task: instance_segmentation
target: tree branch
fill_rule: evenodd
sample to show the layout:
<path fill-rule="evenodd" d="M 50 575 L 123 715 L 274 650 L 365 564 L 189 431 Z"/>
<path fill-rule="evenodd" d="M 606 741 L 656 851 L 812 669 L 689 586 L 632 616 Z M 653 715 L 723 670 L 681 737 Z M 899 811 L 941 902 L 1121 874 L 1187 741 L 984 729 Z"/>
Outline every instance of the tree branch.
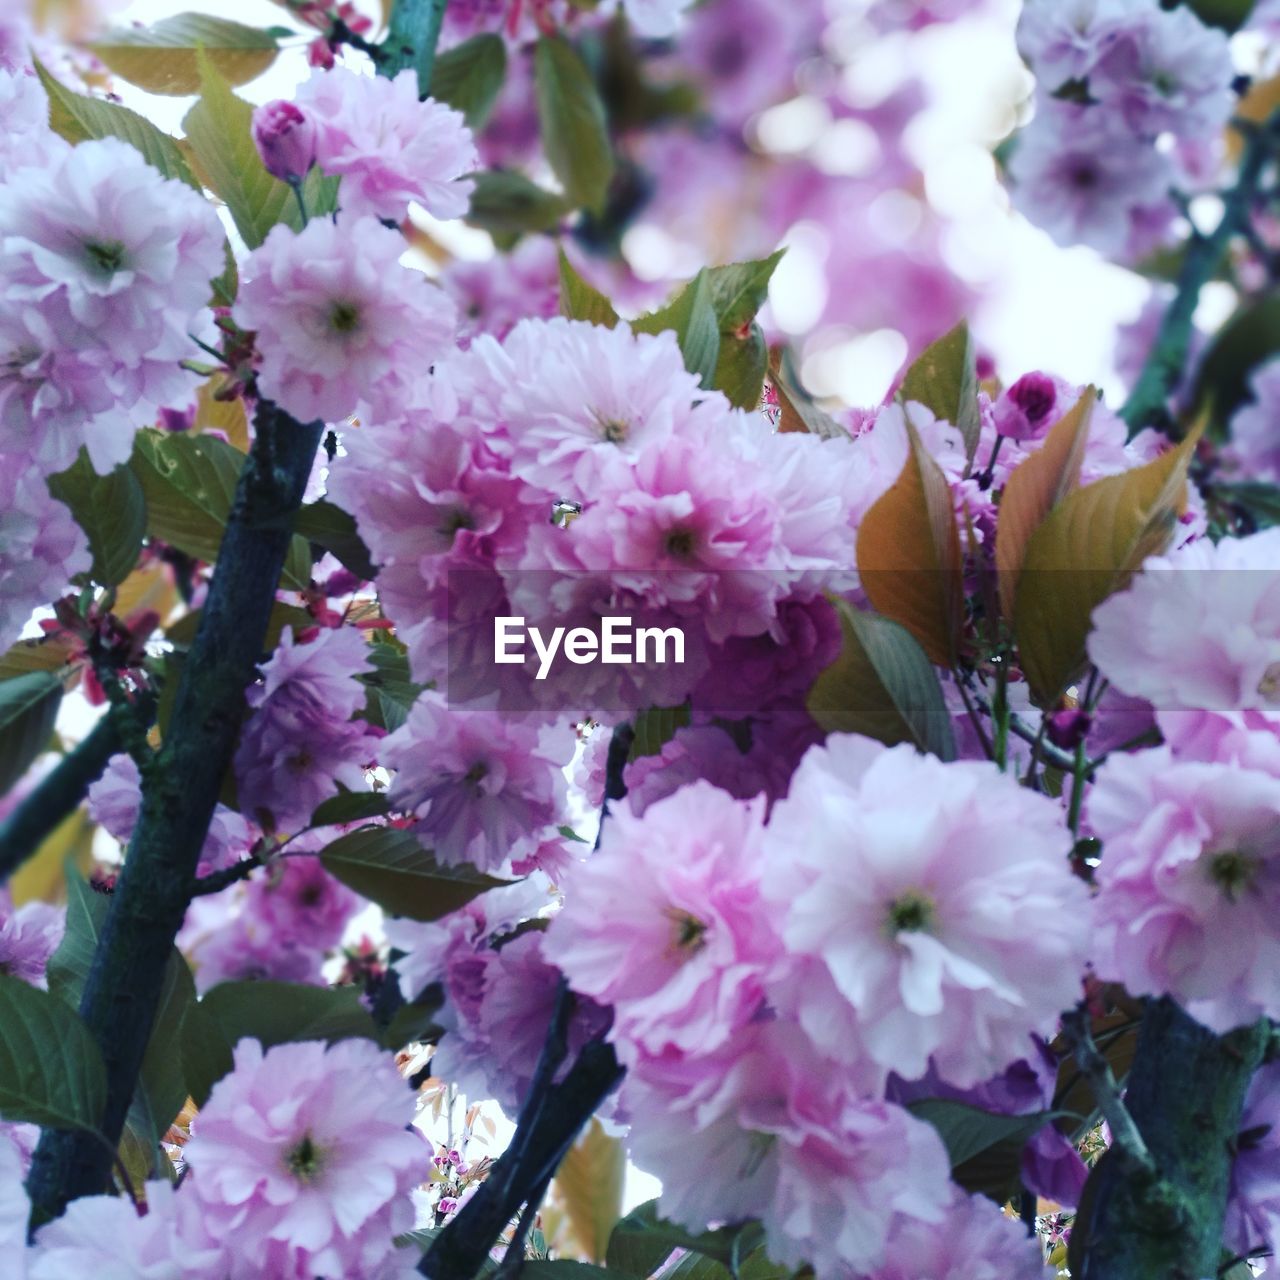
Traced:
<path fill-rule="evenodd" d="M 1233 122 L 1245 141 L 1237 183 L 1225 196 L 1221 221 L 1210 235 L 1193 232 L 1177 281 L 1177 293 L 1162 322 L 1158 337 L 1128 400 L 1121 411 L 1131 437 L 1147 426 L 1159 426 L 1176 434 L 1168 409 L 1168 400 L 1185 371 L 1195 312 L 1203 286 L 1215 275 L 1233 238 L 1248 227 L 1266 168 L 1280 146 L 1280 112 L 1276 113 L 1263 125 L 1242 121 Z"/>
<path fill-rule="evenodd" d="M 4 881 L 37 850 L 44 839 L 80 804 L 92 783 L 101 777 L 111 757 L 122 749 L 117 726 L 110 714 L 103 716 L 88 735 L 72 750 L 29 792 L 0 824 L 0 882 Z"/>
<path fill-rule="evenodd" d="M 379 50 L 380 56 L 375 60 L 379 74 L 394 77 L 402 70 L 414 68 L 417 74 L 419 98 L 424 99 L 429 95 L 436 48 L 448 0 L 394 0 L 387 35 Z"/>
<path fill-rule="evenodd" d="M 244 690 L 253 678 L 291 537 L 291 528 L 319 446 L 322 423 L 300 424 L 266 401 L 256 409 L 254 446 L 241 471 L 215 571 L 196 636 L 178 686 L 169 734 L 144 782 L 141 811 L 84 987 L 79 1011 L 102 1053 L 107 1071 L 107 1101 L 98 1127 L 111 1149 L 87 1141 L 76 1131 L 45 1129 L 40 1137 L 28 1183 L 35 1222 L 59 1215 L 72 1198 L 107 1190 L 111 1175 L 111 1152 L 118 1143 L 158 1006 L 168 958 L 192 895 L 198 860 L 239 733 Z"/>

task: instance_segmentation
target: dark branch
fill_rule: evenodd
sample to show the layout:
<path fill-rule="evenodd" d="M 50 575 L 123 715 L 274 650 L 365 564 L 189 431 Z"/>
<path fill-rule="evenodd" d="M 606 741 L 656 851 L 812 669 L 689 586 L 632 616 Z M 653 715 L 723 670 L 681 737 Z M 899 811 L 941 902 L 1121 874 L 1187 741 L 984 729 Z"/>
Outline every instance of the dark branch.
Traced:
<path fill-rule="evenodd" d="M 212 895 L 246 879 L 252 872 L 263 864 L 254 856 L 250 856 L 230 866 L 213 872 L 197 880 L 192 890 L 192 897 Z"/>
<path fill-rule="evenodd" d="M 35 786 L 0 824 L 0 882 L 6 879 L 24 862 L 35 853 L 44 839 L 80 804 L 92 783 L 101 777 L 111 757 L 122 749 L 115 720 L 107 714 L 98 722 L 88 736 L 63 758 L 56 767 Z"/>
<path fill-rule="evenodd" d="M 391 77 L 406 69 L 413 68 L 417 74 L 419 97 L 425 99 L 429 94 L 436 47 L 448 0 L 394 0 L 387 36 L 375 60 L 379 73 Z"/>
<path fill-rule="evenodd" d="M 1177 281 L 1177 293 L 1162 322 L 1159 334 L 1143 369 L 1121 413 L 1132 436 L 1147 426 L 1175 427 L 1168 413 L 1168 400 L 1185 372 L 1195 313 L 1202 288 L 1216 274 L 1232 240 L 1249 227 L 1266 167 L 1280 147 L 1280 111 L 1263 126 L 1239 120 L 1234 127 L 1244 136 L 1245 144 L 1236 185 L 1223 195 L 1224 205 L 1221 221 L 1210 235 L 1193 232 Z"/>
<path fill-rule="evenodd" d="M 253 678 L 291 537 L 291 528 L 319 445 L 322 423 L 300 424 L 265 401 L 256 410 L 254 447 L 241 472 L 200 625 L 178 686 L 168 735 L 144 781 L 141 811 L 83 990 L 80 1013 L 102 1053 L 107 1071 L 107 1102 L 98 1127 L 111 1148 L 87 1142 L 75 1131 L 45 1129 L 37 1146 L 28 1183 L 35 1222 L 59 1215 L 72 1198 L 107 1190 L 111 1176 L 111 1152 L 119 1141 L 159 1002 L 167 962 L 195 885 L 197 864 L 240 728 L 244 689 Z"/>

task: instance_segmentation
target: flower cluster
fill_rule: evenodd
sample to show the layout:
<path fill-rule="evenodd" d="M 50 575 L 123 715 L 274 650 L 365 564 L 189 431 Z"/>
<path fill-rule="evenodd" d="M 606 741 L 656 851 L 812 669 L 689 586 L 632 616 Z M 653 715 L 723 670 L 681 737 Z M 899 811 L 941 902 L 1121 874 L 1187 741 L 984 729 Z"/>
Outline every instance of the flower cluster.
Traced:
<path fill-rule="evenodd" d="M 1019 48 L 1038 78 L 1037 115 L 1019 137 L 1011 168 L 1017 208 L 1062 245 L 1084 243 L 1107 255 L 1133 260 L 1151 251 L 1167 239 L 1178 210 L 1170 195 L 1174 187 L 1189 192 L 1203 183 L 1205 169 L 1214 170 L 1218 143 L 1232 111 L 1233 64 L 1226 34 L 1205 26 L 1189 7 L 1163 8 L 1153 0 L 1029 0 L 1019 26 Z M 1171 137 L 1171 148 L 1155 145 Z"/>

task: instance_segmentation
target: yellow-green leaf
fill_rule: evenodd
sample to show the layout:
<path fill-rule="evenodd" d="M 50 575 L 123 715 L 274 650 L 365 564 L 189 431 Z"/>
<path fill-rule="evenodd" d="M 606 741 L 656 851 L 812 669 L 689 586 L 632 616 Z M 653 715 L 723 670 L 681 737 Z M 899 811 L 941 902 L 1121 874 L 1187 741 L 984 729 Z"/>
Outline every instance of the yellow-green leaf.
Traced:
<path fill-rule="evenodd" d="M 718 320 L 712 302 L 712 291 L 708 273 L 703 269 L 666 306 L 635 319 L 631 326 L 634 332 L 657 333 L 667 330 L 674 331 L 681 349 L 686 369 L 698 376 L 704 388 L 712 387 L 717 366 L 721 342 Z"/>
<path fill-rule="evenodd" d="M 590 1126 L 566 1155 L 556 1172 L 555 1180 L 566 1211 L 571 1231 L 591 1261 L 600 1263 L 604 1261 L 612 1231 L 622 1215 L 622 1200 L 626 1169 L 625 1149 L 619 1139 L 608 1135 L 598 1119 L 593 1118 Z"/>
<path fill-rule="evenodd" d="M 89 46 L 109 69 L 129 82 L 151 92 L 168 95 L 187 95 L 199 92 L 202 85 L 196 52 L 201 49 L 228 84 L 239 85 L 254 79 L 270 66 L 278 53 L 277 41 L 266 31 L 227 19 L 192 12 L 168 17 L 148 27 L 127 27 L 110 30 Z"/>
<path fill-rule="evenodd" d="M 1087 639 L 1095 607 L 1125 584 L 1146 558 L 1166 548 L 1186 501 L 1186 472 L 1200 434 L 1199 427 L 1180 444 L 1148 464 L 1075 490 L 1058 503 L 1029 539 L 1017 591 L 1014 626 L 1022 667 L 1039 704 L 1050 707 L 1085 665 Z"/>
<path fill-rule="evenodd" d="M 500 93 L 506 73 L 507 60 L 505 40 L 497 34 L 484 33 L 469 39 L 438 55 L 432 71 L 431 90 L 433 97 L 462 112 L 469 127 L 477 131 L 484 125 Z"/>
<path fill-rule="evenodd" d="M 114 137 L 131 144 L 164 177 L 178 179 L 199 190 L 199 185 L 182 155 L 177 141 L 137 113 L 119 104 L 74 93 L 51 75 L 37 59 L 34 66 L 49 99 L 51 129 L 72 143 Z"/>
<path fill-rule="evenodd" d="M 892 746 L 906 741 L 947 761 L 956 756 L 951 722 L 936 671 L 915 639 L 905 628 L 888 619 L 869 614 L 836 600 L 844 642 L 836 661 L 821 672 L 810 691 L 805 705 L 816 722 L 828 732 L 858 733 Z"/>
<path fill-rule="evenodd" d="M 1013 618 L 1017 584 L 1030 538 L 1052 509 L 1077 486 L 1096 397 L 1095 388 L 1089 387 L 1072 408 L 1049 432 L 1040 448 L 1029 456 L 1009 477 L 1000 499 L 995 550 L 1001 608 L 1006 618 Z"/>
<path fill-rule="evenodd" d="M 562 314 L 571 319 L 580 320 L 611 328 L 618 323 L 619 317 L 610 300 L 580 275 L 561 248 L 559 252 L 560 302 Z"/>
<path fill-rule="evenodd" d="M 971 462 L 977 446 L 980 427 L 977 377 L 974 351 L 967 324 L 963 322 L 928 347 L 907 370 L 898 397 L 901 402 L 916 401 L 928 407 L 938 419 L 944 419 L 959 429 L 965 442 L 967 457 Z"/>
<path fill-rule="evenodd" d="M 35 853 L 15 871 L 8 884 L 12 902 L 15 908 L 32 901 L 59 902 L 67 896 L 66 868 L 69 862 L 81 875 L 88 875 L 92 865 L 92 843 L 96 828 L 83 809 L 76 809 L 66 816 L 42 842 Z"/>
<path fill-rule="evenodd" d="M 895 484 L 866 512 L 857 537 L 857 557 L 860 582 L 876 611 L 908 628 L 933 663 L 949 666 L 954 659 L 961 612 L 962 594 L 960 545 L 947 478 L 925 448 L 909 419 L 905 419 L 909 445 L 907 460 Z"/>

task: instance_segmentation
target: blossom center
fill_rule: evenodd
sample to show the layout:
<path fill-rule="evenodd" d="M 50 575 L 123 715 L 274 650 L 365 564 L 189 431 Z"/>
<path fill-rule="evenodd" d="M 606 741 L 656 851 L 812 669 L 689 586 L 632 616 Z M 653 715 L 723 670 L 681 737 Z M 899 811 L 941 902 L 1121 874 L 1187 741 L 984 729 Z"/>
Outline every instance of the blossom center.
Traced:
<path fill-rule="evenodd" d="M 110 277 L 123 267 L 126 255 L 125 245 L 118 241 L 89 241 L 84 244 L 84 251 L 93 269 L 103 277 Z"/>
<path fill-rule="evenodd" d="M 325 1154 L 308 1133 L 301 1140 L 285 1157 L 285 1163 L 289 1172 L 300 1181 L 306 1183 L 314 1182 L 324 1169 Z"/>
<path fill-rule="evenodd" d="M 1280 703 L 1280 662 L 1273 662 L 1265 670 L 1257 687 L 1257 692 L 1267 702 L 1273 704 Z"/>
<path fill-rule="evenodd" d="M 1261 860 L 1240 850 L 1228 850 L 1211 855 L 1208 864 L 1210 878 L 1219 888 L 1228 901 L 1235 902 L 1245 892 L 1251 888 L 1261 866 Z"/>
<path fill-rule="evenodd" d="M 594 416 L 600 431 L 602 440 L 607 443 L 618 444 L 626 442 L 630 434 L 631 424 L 624 419 L 609 416 L 596 412 Z"/>
<path fill-rule="evenodd" d="M 488 774 L 488 767 L 485 762 L 481 761 L 472 765 L 463 778 L 464 783 L 474 786 L 477 786 Z"/>
<path fill-rule="evenodd" d="M 667 534 L 665 544 L 667 552 L 672 556 L 682 559 L 688 559 L 692 557 L 695 546 L 695 538 L 693 532 L 687 529 L 674 529 Z"/>
<path fill-rule="evenodd" d="M 349 334 L 359 330 L 361 321 L 358 305 L 348 301 L 341 300 L 333 303 L 329 313 L 329 323 L 332 330 L 340 334 Z"/>
<path fill-rule="evenodd" d="M 891 936 L 896 936 L 903 932 L 927 932 L 935 922 L 935 905 L 930 897 L 918 890 L 909 890 L 891 902 L 888 909 L 886 925 Z"/>
<path fill-rule="evenodd" d="M 688 912 L 674 906 L 667 908 L 665 913 L 672 926 L 671 948 L 676 952 L 691 955 L 695 954 L 706 945 L 705 935 L 708 927 L 705 922 Z"/>

